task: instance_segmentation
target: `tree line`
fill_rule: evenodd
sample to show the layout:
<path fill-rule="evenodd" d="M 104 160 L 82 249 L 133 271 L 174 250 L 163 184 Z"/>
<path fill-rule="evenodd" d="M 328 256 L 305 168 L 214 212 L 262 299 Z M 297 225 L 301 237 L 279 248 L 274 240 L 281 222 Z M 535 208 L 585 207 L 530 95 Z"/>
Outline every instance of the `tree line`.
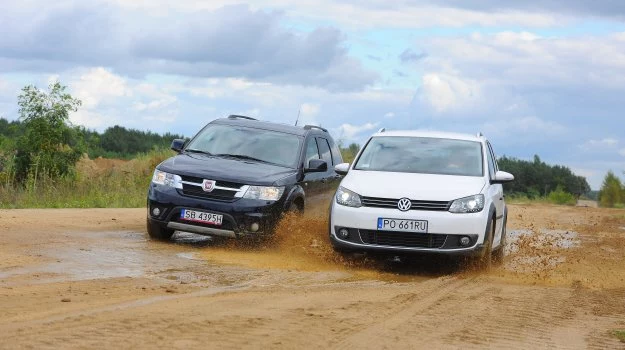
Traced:
<path fill-rule="evenodd" d="M 575 175 L 570 168 L 559 165 L 549 165 L 542 161 L 537 154 L 532 161 L 521 160 L 504 156 L 498 159 L 498 165 L 501 170 L 512 173 L 515 177 L 515 181 L 504 185 L 504 190 L 511 195 L 521 195 L 526 196 L 531 199 L 548 196 L 551 193 L 559 190 L 573 195 L 577 197 L 588 194 L 591 189 L 585 177 Z"/>
<path fill-rule="evenodd" d="M 116 125 L 108 128 L 102 133 L 79 126 L 71 126 L 64 131 L 68 134 L 68 143 L 79 144 L 82 151 L 87 154 L 91 158 L 102 157 L 107 158 L 130 159 L 140 153 L 144 153 L 156 148 L 164 148 L 168 147 L 173 139 L 178 138 L 183 138 L 183 136 L 170 133 L 160 134 L 152 132 L 126 128 L 122 126 Z M 0 153 L 9 151 L 15 147 L 15 141 L 26 134 L 25 122 L 19 120 L 15 121 L 10 121 L 0 117 Z"/>

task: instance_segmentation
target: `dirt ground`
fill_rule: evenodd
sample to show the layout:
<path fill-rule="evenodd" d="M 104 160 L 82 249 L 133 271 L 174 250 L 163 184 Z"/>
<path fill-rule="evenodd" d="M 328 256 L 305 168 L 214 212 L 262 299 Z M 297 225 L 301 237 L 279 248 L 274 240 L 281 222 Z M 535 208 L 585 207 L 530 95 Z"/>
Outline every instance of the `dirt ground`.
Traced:
<path fill-rule="evenodd" d="M 406 259 L 372 259 L 365 256 L 337 257 L 328 246 L 325 217 L 314 212 L 302 218 L 289 218 L 282 223 L 274 241 L 255 246 L 177 232 L 170 243 L 149 241 L 144 231 L 145 209 L 108 209 L 0 210 L 0 348 L 234 348 L 401 348 L 625 348 L 613 332 L 625 329 L 625 210 L 538 205 L 510 206 L 507 253 L 504 263 L 484 272 L 460 261 L 429 257 Z"/>

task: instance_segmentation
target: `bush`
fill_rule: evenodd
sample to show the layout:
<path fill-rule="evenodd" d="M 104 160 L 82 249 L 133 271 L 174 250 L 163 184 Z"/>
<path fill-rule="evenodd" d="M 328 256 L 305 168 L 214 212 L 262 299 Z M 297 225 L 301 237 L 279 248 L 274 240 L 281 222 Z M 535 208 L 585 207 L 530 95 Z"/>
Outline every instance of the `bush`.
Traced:
<path fill-rule="evenodd" d="M 567 205 L 575 205 L 576 201 L 576 199 L 574 195 L 565 191 L 564 191 L 562 187 L 558 186 L 556 190 L 551 192 L 548 196 L 548 200 L 552 203 L 562 205 L 566 204 Z"/>
<path fill-rule="evenodd" d="M 104 208 L 141 207 L 145 205 L 147 191 L 155 166 L 165 159 L 175 154 L 170 150 L 153 150 L 117 166 L 105 168 L 98 168 L 93 160 L 84 157 L 78 162 L 75 175 L 69 175 L 53 178 L 43 174 L 38 177 L 38 181 L 24 187 L 12 185 L 10 180 L 5 183 L 0 183 L 0 208 Z"/>
<path fill-rule="evenodd" d="M 609 171 L 604 179 L 601 189 L 599 193 L 599 202 L 602 207 L 614 207 L 625 202 L 625 198 L 622 196 L 625 190 L 619 178 L 611 171 Z"/>

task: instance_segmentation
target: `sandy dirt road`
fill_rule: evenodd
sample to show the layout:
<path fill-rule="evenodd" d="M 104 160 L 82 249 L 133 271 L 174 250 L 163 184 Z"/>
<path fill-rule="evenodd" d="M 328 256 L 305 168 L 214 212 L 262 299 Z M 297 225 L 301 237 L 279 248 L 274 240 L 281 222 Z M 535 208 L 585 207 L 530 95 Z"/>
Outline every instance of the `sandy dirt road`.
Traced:
<path fill-rule="evenodd" d="M 460 262 L 445 259 L 375 260 L 360 256 L 345 259 L 333 254 L 327 244 L 324 218 L 313 215 L 284 221 L 275 241 L 252 247 L 227 241 L 214 241 L 202 236 L 177 233 L 169 244 L 147 240 L 144 229 L 145 209 L 0 210 L 0 348 L 224 348 L 334 348 L 338 349 L 385 348 L 625 348 L 612 332 L 625 329 L 625 210 L 536 205 L 532 206 L 510 206 L 507 256 L 503 264 L 488 271 L 480 271 Z"/>

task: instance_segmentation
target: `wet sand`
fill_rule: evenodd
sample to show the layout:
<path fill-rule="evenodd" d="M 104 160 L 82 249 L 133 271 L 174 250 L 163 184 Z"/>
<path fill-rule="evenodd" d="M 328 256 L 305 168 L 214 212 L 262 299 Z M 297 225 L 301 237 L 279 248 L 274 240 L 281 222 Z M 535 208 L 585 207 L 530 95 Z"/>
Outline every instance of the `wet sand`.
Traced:
<path fill-rule="evenodd" d="M 625 326 L 625 211 L 578 207 L 546 206 L 510 206 L 507 255 L 503 263 L 486 272 L 457 259 L 426 257 L 396 260 L 356 256 L 344 257 L 333 254 L 326 237 L 325 203 L 302 218 L 285 218 L 275 238 L 253 245 L 177 232 L 170 243 L 150 241 L 144 232 L 145 209 L 100 209 L 0 210 L 0 348 L 283 348 L 581 348 L 625 348 L 610 332 Z"/>

